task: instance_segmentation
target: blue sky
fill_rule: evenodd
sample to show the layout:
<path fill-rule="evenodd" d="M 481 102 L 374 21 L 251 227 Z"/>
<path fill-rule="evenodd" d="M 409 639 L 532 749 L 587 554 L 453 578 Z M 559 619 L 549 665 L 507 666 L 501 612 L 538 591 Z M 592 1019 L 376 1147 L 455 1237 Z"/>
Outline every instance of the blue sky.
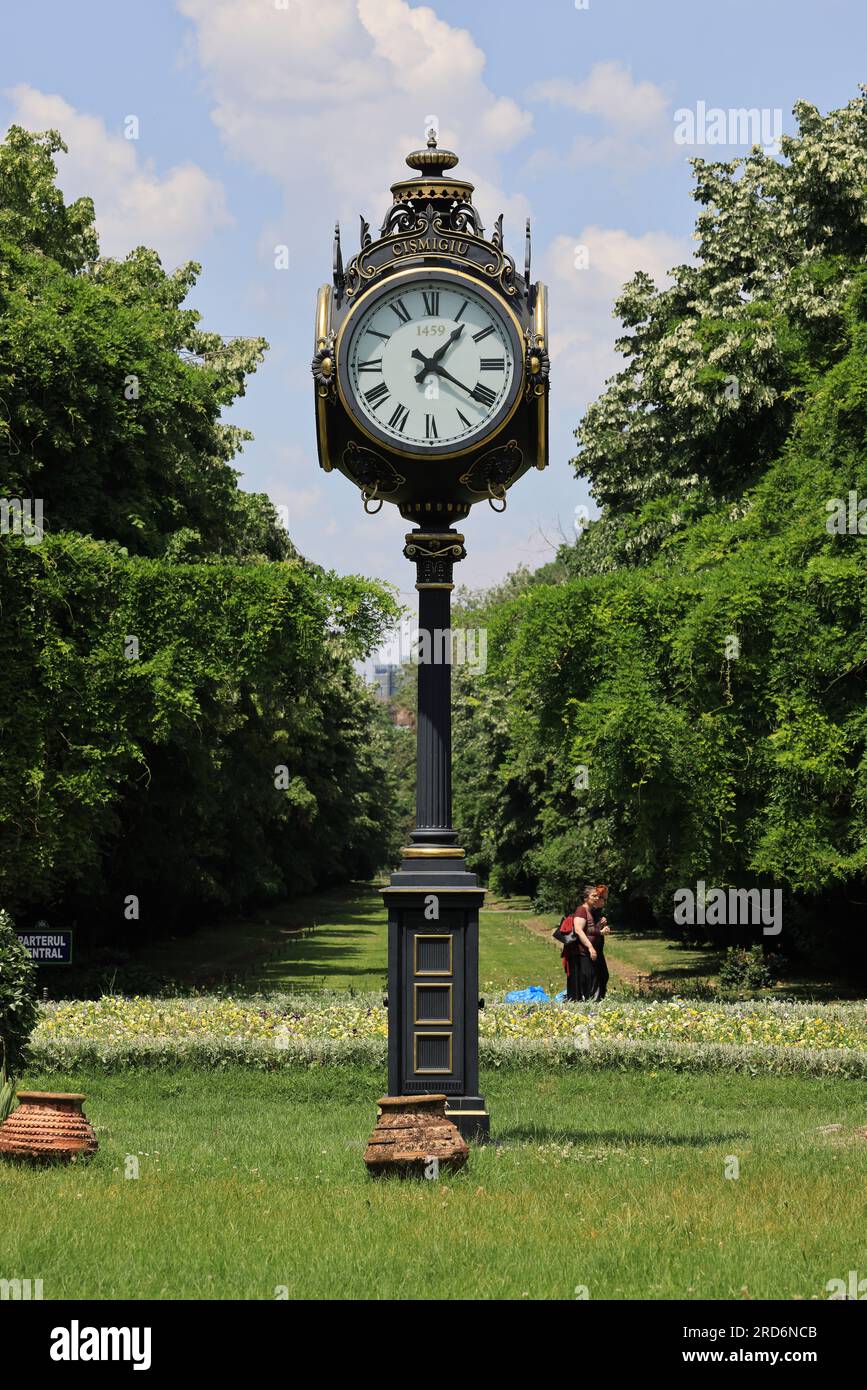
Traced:
<path fill-rule="evenodd" d="M 407 152 L 422 143 L 427 116 L 438 116 L 442 143 L 457 151 L 488 229 L 502 209 L 508 250 L 522 263 L 524 217 L 533 218 L 534 274 L 549 283 L 552 327 L 551 467 L 519 482 L 504 516 L 478 506 L 464 527 L 469 552 L 456 577 L 473 588 L 495 583 L 519 563 L 542 564 L 589 496 L 569 465 L 575 423 L 617 364 L 611 304 L 621 284 L 639 267 L 658 277 L 689 255 L 694 217 L 688 157 L 730 158 L 743 151 L 730 147 L 687 148 L 674 142 L 674 111 L 697 106 L 780 108 L 788 132 L 793 102 L 802 96 L 824 111 L 852 100 L 866 74 L 867 7 L 857 0 L 730 0 L 712 5 L 694 0 L 593 0 L 582 10 L 571 0 L 441 0 L 430 6 L 403 0 L 160 0 L 131 6 L 112 0 L 44 0 L 6 11 L 0 55 L 0 123 L 59 127 L 71 149 L 59 174 L 67 196 L 93 195 L 105 253 L 121 256 L 139 242 L 156 247 L 168 267 L 192 258 L 204 265 L 193 299 L 207 330 L 267 337 L 272 351 L 229 418 L 256 433 L 239 461 L 244 484 L 288 508 L 290 534 L 303 551 L 320 564 L 388 579 L 412 602 L 410 567 L 400 554 L 405 526 L 393 507 L 367 518 L 354 487 L 316 465 L 310 365 L 316 287 L 330 276 L 331 226 L 340 217 L 346 254 L 356 249 L 359 211 L 378 227 Z M 289 246 L 289 271 L 274 268 L 274 246 Z M 124 121 L 138 117 L 139 139 L 124 139 Z M 574 249 L 587 246 L 590 266 L 576 270 Z"/>

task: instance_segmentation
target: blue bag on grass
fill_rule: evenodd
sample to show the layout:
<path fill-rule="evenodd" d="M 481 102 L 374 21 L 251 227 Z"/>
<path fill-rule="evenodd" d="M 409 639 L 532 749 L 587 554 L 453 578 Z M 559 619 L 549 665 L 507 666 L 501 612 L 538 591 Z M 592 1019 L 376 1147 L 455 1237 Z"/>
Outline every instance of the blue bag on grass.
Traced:
<path fill-rule="evenodd" d="M 544 988 L 534 985 L 521 990 L 515 990 L 508 992 L 505 996 L 505 1002 L 525 1003 L 544 1002 L 550 1002 L 550 997 Z"/>

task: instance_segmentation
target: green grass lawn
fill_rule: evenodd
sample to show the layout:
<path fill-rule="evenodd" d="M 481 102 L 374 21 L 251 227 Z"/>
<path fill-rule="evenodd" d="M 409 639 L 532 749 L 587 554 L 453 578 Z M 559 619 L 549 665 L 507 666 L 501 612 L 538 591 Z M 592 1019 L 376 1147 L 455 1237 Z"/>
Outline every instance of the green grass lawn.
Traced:
<path fill-rule="evenodd" d="M 358 884 L 294 900 L 249 918 L 231 919 L 187 936 L 166 939 L 135 952 L 134 964 L 189 988 L 239 983 L 248 989 L 336 989 L 377 990 L 385 986 L 387 962 L 386 918 L 382 898 L 373 886 Z M 537 983 L 555 994 L 564 987 L 564 978 L 557 948 L 550 935 L 557 922 L 556 915 L 536 915 L 528 899 L 489 900 L 480 917 L 480 981 L 482 988 L 495 992 Z M 635 992 L 639 975 L 650 976 L 688 992 L 691 982 L 716 976 L 720 955 L 712 950 L 686 947 L 655 934 L 616 932 L 609 938 L 606 949 L 612 974 L 611 992 Z M 831 977 L 820 979 L 791 971 L 775 992 L 790 997 L 825 999 L 859 997 L 859 992 L 845 981 Z"/>
<path fill-rule="evenodd" d="M 315 990 L 319 988 L 373 990 L 385 987 L 387 967 L 386 916 L 382 898 L 372 886 L 359 886 L 299 899 L 252 918 L 231 920 L 185 937 L 171 938 L 144 948 L 135 955 L 135 964 L 191 987 L 242 977 L 246 988 Z M 486 989 L 501 990 L 536 982 L 558 991 L 564 986 L 558 949 L 550 937 L 533 934 L 519 913 L 507 911 L 482 911 L 480 925 L 480 979 Z"/>
<path fill-rule="evenodd" d="M 369 885 L 355 885 L 296 899 L 248 918 L 229 919 L 186 936 L 171 937 L 142 948 L 134 956 L 134 964 L 192 988 L 239 979 L 251 989 L 338 989 L 375 990 L 384 985 L 387 965 L 386 921 L 381 896 Z"/>
<path fill-rule="evenodd" d="M 497 1073 L 484 1078 L 496 1142 L 473 1149 L 465 1172 L 436 1181 L 376 1182 L 367 1177 L 361 1157 L 385 1080 L 378 1073 L 318 1069 L 267 1074 L 236 1071 L 27 1077 L 23 1084 L 36 1089 L 83 1090 L 102 1147 L 89 1163 L 42 1169 L 0 1164 L 0 1277 L 43 1278 L 45 1298 L 273 1298 L 280 1285 L 294 1298 L 571 1298 L 580 1284 L 595 1298 L 825 1298 L 827 1280 L 867 1269 L 867 1144 L 855 1128 L 865 1124 L 863 1088 L 855 1083 L 815 1079 L 637 1073 Z M 139 1180 L 125 1179 L 126 1155 L 138 1156 Z M 741 1165 L 737 1181 L 723 1175 L 732 1155 Z M 829 1123 L 844 1129 L 821 1135 Z"/>

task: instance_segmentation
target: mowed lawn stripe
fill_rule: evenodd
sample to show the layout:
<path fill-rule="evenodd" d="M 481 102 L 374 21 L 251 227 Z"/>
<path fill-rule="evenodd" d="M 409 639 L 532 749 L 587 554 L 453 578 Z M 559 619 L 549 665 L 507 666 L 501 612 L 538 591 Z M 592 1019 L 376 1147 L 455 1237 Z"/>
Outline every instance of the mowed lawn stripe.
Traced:
<path fill-rule="evenodd" d="M 0 1203 L 8 1215 L 0 1233 L 0 1265 L 5 1277 L 40 1277 L 49 1298 L 272 1298 L 280 1285 L 293 1297 L 380 1298 L 571 1297 L 584 1284 L 593 1298 L 826 1298 L 826 1281 L 867 1267 L 867 1153 L 863 1085 L 841 1081 L 719 1075 L 492 1073 L 483 1076 L 496 1142 L 473 1150 L 467 1170 L 436 1182 L 374 1183 L 363 1170 L 362 1153 L 386 1079 L 376 1070 L 317 1068 L 269 1075 L 191 1070 L 173 1075 L 28 1075 L 24 1084 L 35 1089 L 82 1089 L 102 1146 L 92 1163 L 53 1170 L 0 1164 Z M 126 1178 L 130 1157 L 138 1160 L 139 1179 Z M 735 1158 L 741 1175 L 726 1178 Z"/>

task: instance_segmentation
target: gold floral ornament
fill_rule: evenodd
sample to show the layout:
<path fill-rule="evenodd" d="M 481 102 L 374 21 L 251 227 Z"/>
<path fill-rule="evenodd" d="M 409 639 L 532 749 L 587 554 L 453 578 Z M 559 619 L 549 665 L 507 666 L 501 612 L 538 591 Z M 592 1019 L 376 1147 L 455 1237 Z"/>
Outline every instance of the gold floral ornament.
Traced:
<path fill-rule="evenodd" d="M 542 395 L 546 389 L 550 370 L 550 360 L 549 355 L 543 347 L 532 345 L 528 350 L 527 356 L 526 371 L 528 386 L 528 394 Z"/>
<path fill-rule="evenodd" d="M 328 397 L 333 393 L 336 370 L 335 354 L 333 344 L 327 344 L 316 352 L 311 363 L 311 368 L 317 387 L 319 395 L 323 397 Z"/>

